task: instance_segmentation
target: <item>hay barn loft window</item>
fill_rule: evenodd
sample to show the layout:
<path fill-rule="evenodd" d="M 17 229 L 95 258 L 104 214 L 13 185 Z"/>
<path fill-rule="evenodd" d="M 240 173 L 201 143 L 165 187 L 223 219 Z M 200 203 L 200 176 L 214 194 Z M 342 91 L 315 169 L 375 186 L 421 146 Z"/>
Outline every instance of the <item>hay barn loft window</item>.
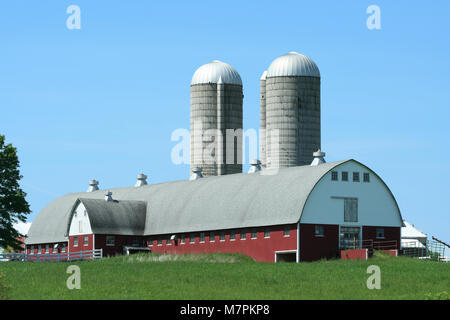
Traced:
<path fill-rule="evenodd" d="M 364 173 L 363 176 L 363 182 L 370 182 L 370 177 L 369 173 Z"/>
<path fill-rule="evenodd" d="M 334 181 L 338 181 L 338 172 L 336 171 L 332 171 L 331 176 L 331 180 Z"/>
<path fill-rule="evenodd" d="M 315 237 L 324 237 L 324 226 L 318 225 L 315 226 L 315 231 L 314 233 Z"/>
<path fill-rule="evenodd" d="M 344 181 L 348 181 L 348 173 L 347 171 L 343 171 L 341 174 L 341 180 Z"/>
<path fill-rule="evenodd" d="M 286 237 L 290 236 L 290 231 L 289 226 L 284 226 L 284 230 L 283 235 Z"/>
<path fill-rule="evenodd" d="M 358 222 L 358 200 L 354 198 L 345 198 L 344 201 L 344 222 Z"/>
<path fill-rule="evenodd" d="M 353 172 L 353 182 L 360 182 L 360 177 L 359 172 Z"/>
<path fill-rule="evenodd" d="M 240 235 L 240 240 L 246 240 L 246 230 L 244 229 L 245 230 L 241 230 Z"/>
<path fill-rule="evenodd" d="M 109 246 L 114 246 L 115 244 L 115 237 L 113 236 L 106 236 L 106 245 Z"/>
<path fill-rule="evenodd" d="M 385 237 L 384 228 L 376 228 L 376 238 L 379 239 L 384 239 Z"/>
<path fill-rule="evenodd" d="M 209 240 L 210 242 L 214 242 L 215 240 L 215 233 L 214 232 L 210 232 Z"/>

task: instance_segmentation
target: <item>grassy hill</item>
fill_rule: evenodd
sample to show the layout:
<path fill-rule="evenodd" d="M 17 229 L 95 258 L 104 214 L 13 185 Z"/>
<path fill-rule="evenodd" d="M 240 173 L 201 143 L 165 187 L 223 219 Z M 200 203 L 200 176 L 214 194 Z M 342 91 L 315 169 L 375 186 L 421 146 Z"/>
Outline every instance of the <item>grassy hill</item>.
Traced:
<path fill-rule="evenodd" d="M 0 274 L 3 274 L 3 284 L 11 288 L 5 292 L 10 299 L 410 299 L 449 298 L 450 288 L 450 264 L 399 257 L 379 255 L 366 261 L 332 260 L 297 264 L 293 263 L 263 263 L 255 262 L 245 256 L 234 254 L 187 255 L 178 256 L 149 254 L 145 255 L 122 256 L 93 261 L 53 263 L 39 263 L 5 262 L 0 263 Z M 67 266 L 77 264 L 81 271 L 81 289 L 69 290 L 66 286 L 67 279 L 70 275 L 66 273 Z M 366 285 L 369 275 L 366 268 L 371 265 L 378 265 L 381 271 L 381 290 L 369 290 Z"/>

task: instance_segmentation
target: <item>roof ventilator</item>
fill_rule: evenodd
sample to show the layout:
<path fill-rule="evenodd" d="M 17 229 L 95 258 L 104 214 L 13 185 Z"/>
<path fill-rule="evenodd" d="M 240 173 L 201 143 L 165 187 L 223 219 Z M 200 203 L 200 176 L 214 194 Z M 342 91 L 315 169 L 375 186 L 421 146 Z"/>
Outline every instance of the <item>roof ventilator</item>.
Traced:
<path fill-rule="evenodd" d="M 258 172 L 262 170 L 261 167 L 261 161 L 257 159 L 255 159 L 250 161 L 251 166 L 248 172 L 249 173 L 253 173 Z"/>
<path fill-rule="evenodd" d="M 192 169 L 192 175 L 191 175 L 189 180 L 196 180 L 202 178 L 203 178 L 202 172 L 202 168 L 199 168 L 197 167 Z"/>
<path fill-rule="evenodd" d="M 314 152 L 313 155 L 314 158 L 311 164 L 311 166 L 317 166 L 326 162 L 324 158 L 325 156 L 325 152 L 322 152 L 319 148 L 318 151 Z"/>
<path fill-rule="evenodd" d="M 98 186 L 99 184 L 100 183 L 96 180 L 94 179 L 89 181 L 89 187 L 87 191 L 87 192 L 91 192 L 99 190 Z"/>
<path fill-rule="evenodd" d="M 146 175 L 142 173 L 137 176 L 137 181 L 135 185 L 135 187 L 140 187 L 146 185 L 147 185 L 147 175 Z"/>

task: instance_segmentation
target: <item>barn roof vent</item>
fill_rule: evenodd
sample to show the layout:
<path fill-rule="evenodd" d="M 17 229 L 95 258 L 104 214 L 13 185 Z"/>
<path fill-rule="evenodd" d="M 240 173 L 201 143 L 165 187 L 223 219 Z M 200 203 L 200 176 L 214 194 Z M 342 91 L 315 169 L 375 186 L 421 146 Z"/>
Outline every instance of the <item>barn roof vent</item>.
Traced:
<path fill-rule="evenodd" d="M 251 166 L 248 172 L 249 173 L 253 173 L 261 171 L 261 161 L 257 159 L 255 159 L 250 161 Z"/>
<path fill-rule="evenodd" d="M 202 178 L 203 178 L 202 172 L 202 168 L 199 168 L 197 167 L 192 169 L 192 175 L 191 175 L 189 180 L 196 180 Z"/>
<path fill-rule="evenodd" d="M 114 201 L 112 197 L 112 192 L 108 191 L 105 195 L 105 201 L 108 202 L 112 202 Z"/>
<path fill-rule="evenodd" d="M 314 158 L 311 164 L 311 166 L 317 166 L 321 164 L 325 163 L 325 158 L 324 160 L 325 154 L 325 152 L 322 152 L 319 148 L 318 151 L 314 152 L 313 155 Z"/>
<path fill-rule="evenodd" d="M 147 175 L 146 175 L 142 173 L 137 176 L 137 181 L 135 185 L 135 187 L 140 187 L 146 185 L 147 185 Z"/>
<path fill-rule="evenodd" d="M 99 182 L 96 180 L 94 179 L 89 181 L 89 187 L 87 191 L 87 192 L 91 192 L 99 190 L 98 186 Z"/>

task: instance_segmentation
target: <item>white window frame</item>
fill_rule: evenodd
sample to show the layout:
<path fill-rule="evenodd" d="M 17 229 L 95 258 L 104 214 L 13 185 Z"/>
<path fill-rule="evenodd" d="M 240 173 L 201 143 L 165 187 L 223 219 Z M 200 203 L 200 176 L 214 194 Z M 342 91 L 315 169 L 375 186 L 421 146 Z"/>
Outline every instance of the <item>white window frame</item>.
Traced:
<path fill-rule="evenodd" d="M 205 241 L 205 233 L 204 232 L 200 232 L 199 242 L 202 243 L 206 242 Z"/>
<path fill-rule="evenodd" d="M 376 239 L 385 239 L 385 228 L 381 227 L 377 227 L 376 230 Z M 380 237 L 378 235 L 378 231 L 381 230 L 382 230 L 382 235 L 384 236 Z"/>
<path fill-rule="evenodd" d="M 226 239 L 226 235 L 225 231 L 221 231 L 220 234 L 219 238 L 220 242 L 224 242 Z"/>
<path fill-rule="evenodd" d="M 245 229 L 246 230 L 242 230 L 240 233 L 240 240 L 246 240 L 247 238 L 247 230 Z M 244 237 L 241 236 L 244 235 Z"/>
<path fill-rule="evenodd" d="M 79 241 L 78 236 L 76 236 L 72 239 L 74 239 L 74 247 L 78 247 L 79 245 Z"/>
<path fill-rule="evenodd" d="M 215 236 L 216 236 L 215 232 L 210 232 L 209 237 L 209 242 L 215 242 Z"/>
<path fill-rule="evenodd" d="M 89 237 L 88 236 L 84 236 L 83 239 L 83 246 L 89 246 Z"/>
<path fill-rule="evenodd" d="M 251 237 L 250 239 L 252 240 L 257 239 L 257 231 L 256 229 L 252 229 L 251 233 Z"/>
<path fill-rule="evenodd" d="M 235 241 L 236 239 L 236 232 L 234 231 L 230 231 L 230 241 Z"/>
<path fill-rule="evenodd" d="M 270 232 L 271 232 L 270 228 L 265 228 L 264 233 L 264 238 L 266 239 L 270 238 Z"/>

